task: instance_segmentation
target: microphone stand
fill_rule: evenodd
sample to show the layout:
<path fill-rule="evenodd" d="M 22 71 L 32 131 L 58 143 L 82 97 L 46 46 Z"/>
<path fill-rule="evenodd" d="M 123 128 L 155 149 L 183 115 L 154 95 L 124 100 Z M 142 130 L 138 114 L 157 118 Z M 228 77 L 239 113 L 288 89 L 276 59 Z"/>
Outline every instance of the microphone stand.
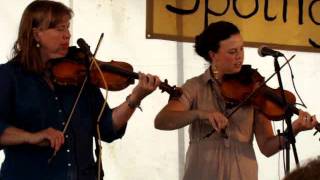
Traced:
<path fill-rule="evenodd" d="M 287 129 L 284 133 L 284 137 L 288 140 L 285 143 L 286 156 L 285 169 L 285 175 L 287 175 L 289 173 L 290 169 L 290 143 L 292 146 L 293 152 L 296 165 L 299 167 L 299 162 L 296 149 L 295 143 L 296 141 L 294 136 L 291 122 L 291 118 L 293 115 L 293 113 L 291 109 L 290 109 L 286 99 L 284 91 L 280 73 L 280 66 L 278 60 L 278 56 L 280 55 L 274 55 L 274 64 L 275 72 L 276 72 L 279 84 L 279 87 L 281 91 L 281 95 L 284 103 L 286 105 L 285 112 L 285 121 L 287 125 Z"/>

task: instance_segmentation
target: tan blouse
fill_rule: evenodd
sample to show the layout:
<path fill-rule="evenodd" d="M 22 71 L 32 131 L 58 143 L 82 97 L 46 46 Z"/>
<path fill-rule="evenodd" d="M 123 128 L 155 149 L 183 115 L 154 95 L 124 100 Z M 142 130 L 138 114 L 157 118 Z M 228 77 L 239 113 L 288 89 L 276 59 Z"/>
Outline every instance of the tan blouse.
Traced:
<path fill-rule="evenodd" d="M 184 178 L 183 180 L 258 180 L 257 169 L 257 163 L 252 143 L 253 139 L 254 119 L 254 109 L 250 106 L 246 106 L 241 108 L 229 118 L 229 124 L 226 130 L 229 138 L 223 138 L 221 134 L 215 133 L 208 137 L 204 138 L 208 133 L 212 131 L 212 126 L 203 120 L 195 120 L 189 127 L 190 142 L 187 153 Z M 210 67 L 201 75 L 188 80 L 182 87 L 183 93 L 179 101 L 191 109 L 199 109 L 211 111 L 220 111 L 226 115 L 234 109 L 227 109 L 224 101 L 221 95 L 216 81 L 210 76 Z"/>

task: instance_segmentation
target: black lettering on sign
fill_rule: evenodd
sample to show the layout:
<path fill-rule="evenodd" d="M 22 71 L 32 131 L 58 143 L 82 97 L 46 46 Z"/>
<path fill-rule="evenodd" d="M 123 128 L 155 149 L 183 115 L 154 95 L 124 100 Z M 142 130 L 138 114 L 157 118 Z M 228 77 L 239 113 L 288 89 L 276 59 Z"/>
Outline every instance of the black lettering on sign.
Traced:
<path fill-rule="evenodd" d="M 247 15 L 242 15 L 237 8 L 237 1 L 239 0 L 234 0 L 233 3 L 233 8 L 236 15 L 240 17 L 245 19 L 249 18 L 257 13 L 259 8 L 259 4 L 258 0 L 255 0 L 255 7 L 253 11 Z M 245 0 L 246 2 L 249 0 Z"/>
<path fill-rule="evenodd" d="M 200 2 L 200 0 L 196 0 L 195 4 L 193 8 L 194 9 L 185 10 L 187 9 L 181 9 L 174 7 L 170 5 L 166 5 L 167 10 L 168 10 L 174 13 L 182 15 L 188 14 L 192 14 L 196 12 L 198 10 Z"/>
<path fill-rule="evenodd" d="M 320 23 L 315 20 L 313 13 L 312 8 L 316 2 L 320 2 L 320 0 L 315 0 L 311 2 L 309 6 L 309 11 L 308 13 L 310 18 L 314 24 L 319 25 L 320 25 Z M 312 46 L 316 48 L 320 48 L 320 44 L 317 43 L 310 38 L 309 37 L 309 42 L 311 45 Z"/>
<path fill-rule="evenodd" d="M 271 21 L 275 20 L 277 16 L 270 17 L 268 14 L 269 4 L 269 0 L 265 0 L 264 9 L 264 16 L 267 21 Z"/>
<path fill-rule="evenodd" d="M 211 2 L 211 7 L 215 5 L 213 0 L 205 0 L 204 24 L 205 29 L 208 25 L 208 15 L 221 16 L 225 15 L 228 11 L 230 6 L 231 0 L 225 0 L 226 4 L 225 8 L 222 12 L 218 12 L 213 10 L 209 8 L 209 1 Z M 238 0 L 233 0 L 233 10 L 235 14 L 239 17 L 244 19 L 248 19 L 255 15 L 259 10 L 259 0 L 254 0 L 255 6 L 253 10 L 247 14 L 244 14 L 239 11 L 238 5 L 248 3 L 248 0 L 243 0 L 242 4 Z M 200 4 L 200 0 L 194 0 L 194 6 L 190 9 L 182 9 L 175 7 L 171 5 L 166 5 L 166 9 L 171 12 L 176 14 L 183 15 L 188 15 L 196 13 L 199 9 Z M 311 21 L 316 25 L 320 25 L 320 19 L 316 19 L 315 15 L 317 15 L 320 13 L 315 11 L 314 7 L 320 0 L 312 0 L 308 7 L 308 15 Z M 264 19 L 267 21 L 274 21 L 277 17 L 277 15 L 270 15 L 269 8 L 271 9 L 273 7 L 269 7 L 269 0 L 264 0 Z M 303 26 L 304 22 L 304 0 L 298 0 L 298 7 L 298 24 Z M 282 19 L 285 24 L 288 19 L 288 0 L 283 0 L 282 13 Z M 320 43 L 318 43 L 314 40 L 308 37 L 309 44 L 313 47 L 320 48 Z"/>
<path fill-rule="evenodd" d="M 313 14 L 312 8 L 316 2 L 320 2 L 320 0 L 315 0 L 311 2 L 309 6 L 309 16 L 313 23 L 317 24 L 315 25 L 320 25 L 320 22 L 317 22 L 314 17 Z M 317 13 L 319 13 L 318 11 Z"/>
<path fill-rule="evenodd" d="M 227 4 L 225 10 L 222 12 L 221 13 L 215 12 L 212 10 L 208 8 L 208 13 L 210 13 L 212 15 L 217 16 L 221 16 L 225 14 L 226 14 L 226 13 L 228 10 L 230 5 L 230 1 L 228 0 L 226 0 Z M 211 0 L 213 1 L 215 0 Z"/>

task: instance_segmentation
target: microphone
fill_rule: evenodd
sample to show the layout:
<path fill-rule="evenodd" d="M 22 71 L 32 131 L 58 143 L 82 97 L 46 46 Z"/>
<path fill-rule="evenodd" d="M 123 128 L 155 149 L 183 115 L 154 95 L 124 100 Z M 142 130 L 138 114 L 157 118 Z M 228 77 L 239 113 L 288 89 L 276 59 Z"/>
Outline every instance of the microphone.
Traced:
<path fill-rule="evenodd" d="M 258 53 L 261 57 L 270 56 L 277 57 L 284 56 L 281 52 L 273 50 L 274 49 L 269 48 L 266 46 L 260 46 L 258 49 Z"/>
<path fill-rule="evenodd" d="M 84 39 L 80 38 L 77 40 L 77 43 L 81 50 L 82 50 L 86 53 L 88 54 L 86 55 L 92 56 L 92 54 L 90 50 L 90 46 L 86 43 Z"/>

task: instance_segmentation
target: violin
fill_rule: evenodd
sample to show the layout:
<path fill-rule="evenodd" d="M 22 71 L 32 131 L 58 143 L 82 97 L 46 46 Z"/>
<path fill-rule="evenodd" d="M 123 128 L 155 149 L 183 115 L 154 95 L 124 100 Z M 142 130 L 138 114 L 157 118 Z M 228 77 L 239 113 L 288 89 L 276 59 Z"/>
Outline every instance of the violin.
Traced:
<path fill-rule="evenodd" d="M 222 77 L 222 81 L 220 84 L 220 88 L 221 94 L 225 100 L 227 104 L 231 104 L 235 109 L 229 114 L 225 117 L 230 118 L 232 114 L 238 110 L 242 105 L 252 105 L 256 110 L 260 112 L 269 119 L 275 121 L 281 120 L 285 118 L 287 107 L 289 111 L 297 115 L 299 114 L 299 109 L 295 107 L 296 99 L 293 93 L 289 92 L 291 91 L 284 90 L 284 96 L 286 100 L 284 101 L 282 97 L 282 92 L 280 88 L 275 89 L 268 87 L 265 83 L 264 78 L 256 69 L 252 69 L 250 65 L 242 65 L 240 72 L 232 74 L 226 74 Z M 318 123 L 315 128 L 317 131 L 315 134 L 320 131 L 320 123 Z M 203 138 L 209 137 L 209 136 L 216 131 L 213 130 Z M 227 137 L 226 133 L 221 135 L 224 137 Z M 224 129 L 221 133 L 225 133 Z"/>
<path fill-rule="evenodd" d="M 68 54 L 62 58 L 53 59 L 48 61 L 47 66 L 50 72 L 51 79 L 56 83 L 60 85 L 70 85 L 77 86 L 83 83 L 84 79 L 88 76 L 89 83 L 98 87 L 110 90 L 111 91 L 118 91 L 122 90 L 126 88 L 130 85 L 134 83 L 134 79 L 138 79 L 139 75 L 133 71 L 133 67 L 129 64 L 125 62 L 117 61 L 104 62 L 102 61 L 96 60 L 99 67 L 92 65 L 90 68 L 90 64 L 88 56 L 79 48 L 73 46 L 69 48 Z M 159 87 L 164 93 L 164 91 L 170 94 L 170 98 L 174 97 L 175 98 L 180 97 L 182 93 L 181 89 L 180 89 L 175 86 L 170 86 L 167 80 L 160 83 Z M 100 74 L 100 70 L 102 71 Z M 107 84 L 103 83 L 106 82 Z"/>
<path fill-rule="evenodd" d="M 275 121 L 281 120 L 285 118 L 287 108 L 293 113 L 297 115 L 299 114 L 299 109 L 295 107 L 296 99 L 293 93 L 287 90 L 284 90 L 285 101 L 283 100 L 280 88 L 274 89 L 270 87 L 265 84 L 264 77 L 260 75 L 256 69 L 252 69 L 250 65 L 243 65 L 239 73 L 231 74 L 227 74 L 223 76 L 221 87 L 221 92 L 223 96 L 227 102 L 240 103 L 242 102 L 250 104 L 257 110 L 263 114 L 269 119 Z M 318 131 L 320 131 L 320 123 L 318 123 L 315 128 Z M 232 115 L 230 113 L 229 117 Z"/>
<path fill-rule="evenodd" d="M 285 111 L 287 107 L 294 113 L 298 115 L 300 111 L 295 107 L 296 99 L 293 93 L 289 92 L 291 91 L 284 90 L 284 95 L 287 102 L 283 101 L 280 88 L 274 89 L 264 84 L 264 78 L 256 69 L 252 69 L 250 65 L 243 65 L 239 73 L 231 74 L 227 74 L 223 76 L 222 81 L 220 88 L 222 95 L 227 102 L 234 104 L 238 104 L 242 102 L 245 104 L 251 104 L 257 110 L 263 114 L 269 119 L 274 121 L 281 120 L 285 118 Z"/>

